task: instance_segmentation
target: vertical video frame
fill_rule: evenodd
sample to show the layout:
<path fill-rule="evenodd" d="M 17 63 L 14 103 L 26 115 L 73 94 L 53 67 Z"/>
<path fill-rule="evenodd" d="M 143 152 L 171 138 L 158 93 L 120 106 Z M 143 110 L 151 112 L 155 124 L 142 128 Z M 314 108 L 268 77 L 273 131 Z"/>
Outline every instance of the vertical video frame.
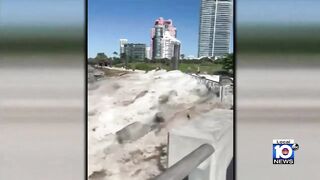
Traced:
<path fill-rule="evenodd" d="M 143 0 L 88 0 L 88 54 L 87 60 L 88 130 L 88 180 L 110 180 L 185 179 L 220 180 L 233 179 L 233 165 L 234 145 L 233 141 L 234 87 L 233 20 L 234 4 L 233 0 L 161 0 L 157 1 Z"/>

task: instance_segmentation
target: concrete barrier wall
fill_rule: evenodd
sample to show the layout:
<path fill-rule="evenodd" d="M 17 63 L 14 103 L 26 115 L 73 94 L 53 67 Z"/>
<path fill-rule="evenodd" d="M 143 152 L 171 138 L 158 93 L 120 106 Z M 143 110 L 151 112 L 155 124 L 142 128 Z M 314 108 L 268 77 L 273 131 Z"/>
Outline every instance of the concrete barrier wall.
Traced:
<path fill-rule="evenodd" d="M 233 155 L 233 110 L 226 110 L 218 109 L 205 114 L 198 119 L 194 120 L 182 127 L 171 130 L 169 134 L 169 138 L 168 163 L 169 167 L 173 165 L 202 144 L 206 143 L 211 144 L 215 149 L 215 153 L 197 167 L 189 176 L 189 180 L 226 180 L 227 169 L 232 159 Z"/>

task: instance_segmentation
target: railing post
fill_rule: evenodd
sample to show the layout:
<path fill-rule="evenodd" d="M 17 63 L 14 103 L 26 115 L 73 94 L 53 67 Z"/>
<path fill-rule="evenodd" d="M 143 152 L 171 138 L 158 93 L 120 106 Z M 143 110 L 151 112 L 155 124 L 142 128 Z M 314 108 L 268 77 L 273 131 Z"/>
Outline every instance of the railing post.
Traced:
<path fill-rule="evenodd" d="M 220 86 L 220 92 L 219 96 L 221 103 L 223 101 L 223 97 L 224 93 L 223 94 L 224 87 L 222 86 Z"/>
<path fill-rule="evenodd" d="M 168 168 L 165 172 L 155 178 L 154 180 L 182 180 L 188 176 L 192 171 L 204 161 L 214 152 L 214 148 L 211 145 L 207 144 L 203 144 L 192 152 L 187 155 L 179 161 L 172 166 Z"/>

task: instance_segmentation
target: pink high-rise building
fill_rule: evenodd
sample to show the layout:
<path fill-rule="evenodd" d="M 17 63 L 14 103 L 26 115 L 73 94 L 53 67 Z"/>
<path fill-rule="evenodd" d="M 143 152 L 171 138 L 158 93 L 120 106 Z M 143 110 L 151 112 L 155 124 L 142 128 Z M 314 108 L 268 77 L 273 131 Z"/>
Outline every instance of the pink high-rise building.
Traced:
<path fill-rule="evenodd" d="M 158 59 L 165 58 L 172 59 L 176 53 L 175 54 L 174 49 L 175 44 L 180 46 L 180 42 L 176 39 L 177 33 L 177 31 L 171 19 L 165 20 L 161 17 L 154 21 L 155 22 L 151 32 L 151 43 L 152 59 Z"/>
<path fill-rule="evenodd" d="M 155 28 L 158 26 L 165 28 L 166 31 L 169 31 L 171 36 L 176 37 L 176 29 L 173 25 L 173 23 L 171 19 L 165 20 L 164 21 L 163 17 L 161 17 L 157 19 L 154 24 L 155 26 L 152 31 L 153 32 L 152 37 L 156 34 L 153 33 L 155 32 Z"/>

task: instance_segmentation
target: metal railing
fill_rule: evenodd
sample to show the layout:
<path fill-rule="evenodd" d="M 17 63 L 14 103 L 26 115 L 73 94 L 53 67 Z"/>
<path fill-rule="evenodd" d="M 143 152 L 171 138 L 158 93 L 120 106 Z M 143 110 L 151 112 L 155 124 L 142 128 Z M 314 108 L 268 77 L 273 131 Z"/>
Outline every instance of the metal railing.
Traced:
<path fill-rule="evenodd" d="M 214 153 L 214 147 L 208 144 L 203 144 L 192 152 L 187 155 L 182 159 L 169 168 L 163 173 L 155 178 L 154 180 L 181 180 L 185 178 L 197 167 L 210 156 Z"/>

